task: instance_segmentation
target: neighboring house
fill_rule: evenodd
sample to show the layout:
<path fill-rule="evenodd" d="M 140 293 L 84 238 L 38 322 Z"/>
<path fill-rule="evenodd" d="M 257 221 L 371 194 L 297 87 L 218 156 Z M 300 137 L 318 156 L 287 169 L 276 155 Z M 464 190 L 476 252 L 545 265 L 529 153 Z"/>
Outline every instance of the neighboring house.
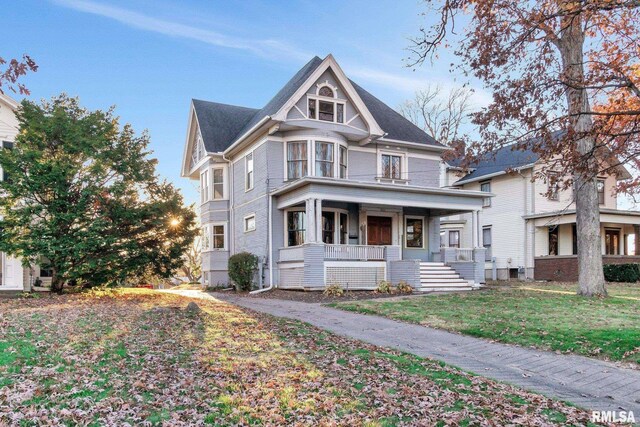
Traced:
<path fill-rule="evenodd" d="M 20 291 L 29 289 L 30 273 L 28 269 L 23 269 L 20 261 L 4 253 L 0 253 L 0 292 L 5 291 Z M 0 94 L 0 135 L 1 149 L 11 149 L 13 146 L 13 142 L 18 132 L 18 123 L 15 112 L 19 105 L 15 100 L 3 94 Z"/>
<path fill-rule="evenodd" d="M 396 283 L 403 279 L 418 289 L 468 288 L 483 281 L 484 250 L 480 248 L 440 252 L 440 217 L 466 213 L 475 218 L 487 193 L 440 188 L 441 154 L 446 148 L 347 77 L 331 55 L 324 59 L 314 58 L 295 74 L 265 106 L 259 109 L 192 100 L 181 176 L 200 181 L 200 214 L 203 231 L 203 280 L 210 285 L 228 283 L 227 261 L 230 255 L 244 251 L 257 255 L 260 260 L 259 280 L 264 286 L 273 285 L 281 288 L 320 289 L 333 283 L 354 289 L 372 289 L 383 279 Z"/>
<path fill-rule="evenodd" d="M 495 197 L 486 199 L 480 217 L 483 244 L 487 251 L 486 276 L 491 279 L 495 271 L 498 279 L 521 278 L 531 278 L 545 280 L 577 281 L 577 263 L 576 216 L 572 190 L 561 190 L 556 186 L 547 196 L 551 184 L 541 179 L 532 180 L 533 176 L 543 168 L 538 155 L 529 150 L 513 150 L 508 146 L 497 151 L 495 156 L 476 164 L 469 174 L 461 178 L 459 169 L 450 165 L 443 177 L 443 185 L 466 190 L 491 192 Z M 603 259 L 605 263 L 640 262 L 639 250 L 640 212 L 617 210 L 617 199 L 614 189 L 618 180 L 628 179 L 632 175 L 623 167 L 619 167 L 616 175 L 603 175 L 598 178 Z M 445 246 L 466 247 L 471 244 L 469 221 L 469 215 L 460 215 L 442 220 L 441 240 Z"/>

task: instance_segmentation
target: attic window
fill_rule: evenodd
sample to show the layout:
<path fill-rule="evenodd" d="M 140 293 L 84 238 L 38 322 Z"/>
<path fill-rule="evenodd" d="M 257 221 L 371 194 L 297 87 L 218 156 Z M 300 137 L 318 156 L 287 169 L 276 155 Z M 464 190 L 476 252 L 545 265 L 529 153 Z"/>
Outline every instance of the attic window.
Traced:
<path fill-rule="evenodd" d="M 331 88 L 327 86 L 324 86 L 320 88 L 318 92 L 318 95 L 326 97 L 330 97 L 332 98 L 334 97 L 334 93 L 332 89 Z"/>
<path fill-rule="evenodd" d="M 344 123 L 344 118 L 345 104 L 342 102 L 331 101 L 323 99 L 317 99 L 309 97 L 308 102 L 308 118 L 318 120 L 337 123 Z"/>

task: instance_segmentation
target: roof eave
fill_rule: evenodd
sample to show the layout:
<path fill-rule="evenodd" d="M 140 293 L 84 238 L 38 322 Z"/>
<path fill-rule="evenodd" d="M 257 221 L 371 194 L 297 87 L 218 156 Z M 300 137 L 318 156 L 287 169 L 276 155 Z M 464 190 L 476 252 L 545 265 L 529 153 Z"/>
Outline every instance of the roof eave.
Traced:
<path fill-rule="evenodd" d="M 485 180 L 499 176 L 508 174 L 506 170 L 484 175 L 470 179 L 466 180 L 459 180 L 452 184 L 453 186 L 462 185 Z M 535 163 L 525 165 L 511 169 L 518 172 L 522 170 L 527 169 L 534 167 Z"/>

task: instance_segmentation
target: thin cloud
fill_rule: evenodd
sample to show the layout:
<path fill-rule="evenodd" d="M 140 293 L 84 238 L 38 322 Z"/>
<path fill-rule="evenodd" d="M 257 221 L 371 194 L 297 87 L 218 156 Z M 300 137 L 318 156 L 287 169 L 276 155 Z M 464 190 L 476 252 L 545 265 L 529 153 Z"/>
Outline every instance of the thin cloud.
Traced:
<path fill-rule="evenodd" d="M 75 10 L 112 19 L 128 26 L 169 36 L 194 40 L 214 46 L 246 51 L 265 58 L 293 60 L 308 60 L 312 55 L 277 40 L 267 39 L 245 39 L 226 35 L 218 32 L 156 18 L 125 9 L 85 0 L 52 0 L 58 5 Z"/>
<path fill-rule="evenodd" d="M 218 32 L 189 25 L 157 18 L 122 8 L 103 4 L 89 0 L 52 0 L 55 4 L 78 11 L 111 19 L 133 28 L 165 35 L 170 37 L 190 39 L 213 46 L 244 51 L 266 59 L 277 61 L 306 62 L 314 55 L 278 40 L 272 39 L 251 39 L 232 36 Z M 349 71 L 349 75 L 356 79 L 410 94 L 427 83 L 427 79 L 373 69 L 352 64 L 354 66 L 345 66 Z M 473 97 L 474 103 L 483 106 L 488 104 L 490 97 L 485 91 L 477 91 Z M 438 81 L 444 88 L 455 86 L 450 80 Z"/>

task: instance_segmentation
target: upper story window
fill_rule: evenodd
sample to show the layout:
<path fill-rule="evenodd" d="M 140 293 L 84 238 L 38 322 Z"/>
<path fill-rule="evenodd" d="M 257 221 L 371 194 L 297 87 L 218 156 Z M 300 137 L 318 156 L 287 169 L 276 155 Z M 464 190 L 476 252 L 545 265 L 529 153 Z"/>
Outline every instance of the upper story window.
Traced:
<path fill-rule="evenodd" d="M 248 191 L 254 188 L 254 166 L 253 151 L 245 156 L 245 191 Z"/>
<path fill-rule="evenodd" d="M 482 182 L 480 185 L 480 191 L 490 193 L 491 191 L 491 185 L 490 181 L 485 181 L 487 182 Z M 483 207 L 490 207 L 491 205 L 491 198 L 486 196 L 483 200 Z"/>
<path fill-rule="evenodd" d="M 347 148 L 343 146 L 339 146 L 339 167 L 340 169 L 339 173 L 339 177 L 343 179 L 347 177 L 347 160 L 348 152 Z"/>
<path fill-rule="evenodd" d="M 402 179 L 402 156 L 386 154 L 381 155 L 381 177 L 389 179 Z"/>
<path fill-rule="evenodd" d="M 598 201 L 600 205 L 604 205 L 605 203 L 605 180 L 603 179 L 598 179 L 597 181 L 597 185 Z"/>
<path fill-rule="evenodd" d="M 213 178 L 213 200 L 219 200 L 224 199 L 224 168 L 214 168 L 212 176 Z"/>
<path fill-rule="evenodd" d="M 323 177 L 334 177 L 334 143 L 316 141 L 315 146 L 315 175 Z"/>
<path fill-rule="evenodd" d="M 333 88 L 327 83 L 318 88 L 315 96 L 311 95 L 308 99 L 308 118 L 318 120 L 337 123 L 344 123 L 345 101 L 337 99 L 337 88 Z"/>
<path fill-rule="evenodd" d="M 548 199 L 554 201 L 559 200 L 559 172 L 550 172 L 546 175 L 548 175 Z"/>
<path fill-rule="evenodd" d="M 307 141 L 287 142 L 287 179 L 298 179 L 308 175 L 308 161 L 307 148 L 308 144 Z"/>
<path fill-rule="evenodd" d="M 209 187 L 209 171 L 208 169 L 204 171 L 203 171 L 200 176 L 200 187 L 201 203 L 205 203 L 205 202 L 209 201 L 210 196 Z"/>

